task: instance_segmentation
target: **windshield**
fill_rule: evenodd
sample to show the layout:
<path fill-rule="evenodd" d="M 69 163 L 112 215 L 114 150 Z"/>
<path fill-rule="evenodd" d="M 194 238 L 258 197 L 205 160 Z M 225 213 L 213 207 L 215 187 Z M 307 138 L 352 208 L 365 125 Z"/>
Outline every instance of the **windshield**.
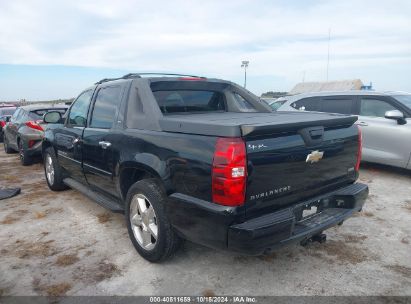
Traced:
<path fill-rule="evenodd" d="M 411 95 L 397 95 L 392 97 L 394 97 L 394 98 L 406 106 L 411 109 Z"/>

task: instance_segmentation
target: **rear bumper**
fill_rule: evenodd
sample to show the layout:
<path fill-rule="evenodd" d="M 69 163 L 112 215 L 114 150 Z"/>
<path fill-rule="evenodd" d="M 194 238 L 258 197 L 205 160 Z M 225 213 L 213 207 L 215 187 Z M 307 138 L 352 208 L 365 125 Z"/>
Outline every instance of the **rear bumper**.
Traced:
<path fill-rule="evenodd" d="M 182 236 L 192 241 L 213 247 L 226 249 L 252 255 L 257 255 L 287 243 L 302 241 L 342 222 L 353 215 L 353 213 L 361 210 L 368 195 L 368 185 L 357 183 L 310 199 L 284 209 L 239 223 L 241 212 L 234 208 L 226 207 L 198 200 L 189 200 L 190 197 L 180 194 L 174 194 L 170 197 L 171 201 L 170 205 L 174 210 L 170 214 L 170 218 L 173 225 Z M 302 219 L 303 210 L 313 206 L 317 208 L 318 212 Z"/>
<path fill-rule="evenodd" d="M 42 139 L 43 135 L 41 134 L 36 133 L 34 134 L 20 134 L 20 137 L 23 143 L 23 147 L 27 154 L 31 156 L 34 156 L 41 155 L 42 151 Z"/>
<path fill-rule="evenodd" d="M 27 153 L 31 156 L 37 156 L 42 154 L 42 150 L 41 141 L 37 143 L 32 147 L 31 148 L 27 148 Z"/>
<path fill-rule="evenodd" d="M 366 185 L 357 183 L 330 193 L 308 200 L 292 207 L 238 224 L 229 227 L 228 236 L 228 248 L 237 251 L 244 252 L 250 254 L 258 254 L 284 244 L 291 242 L 303 241 L 327 229 L 340 223 L 353 215 L 353 213 L 361 210 L 368 195 L 368 186 Z M 301 218 L 302 209 L 313 205 L 317 207 L 318 212 L 307 218 Z"/>

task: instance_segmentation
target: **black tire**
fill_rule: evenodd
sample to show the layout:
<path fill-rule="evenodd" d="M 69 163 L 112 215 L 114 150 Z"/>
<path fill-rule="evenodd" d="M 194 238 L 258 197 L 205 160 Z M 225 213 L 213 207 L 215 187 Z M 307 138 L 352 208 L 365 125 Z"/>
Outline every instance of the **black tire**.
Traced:
<path fill-rule="evenodd" d="M 6 154 L 11 154 L 13 151 L 9 146 L 8 142 L 5 136 L 4 137 L 4 141 L 3 146 L 4 144 L 4 150 Z"/>
<path fill-rule="evenodd" d="M 63 173 L 62 169 L 59 164 L 53 148 L 49 146 L 44 152 L 44 157 L 43 161 L 44 167 L 45 177 L 49 188 L 54 191 L 60 191 L 64 190 L 68 188 L 63 182 Z M 50 157 L 51 161 L 51 165 L 54 171 L 54 178 L 50 181 L 47 173 L 48 157 Z"/>
<path fill-rule="evenodd" d="M 21 163 L 23 166 L 27 166 L 31 164 L 32 163 L 32 159 L 30 155 L 28 153 L 24 148 L 23 141 L 21 138 L 18 142 L 19 154 L 20 159 Z"/>
<path fill-rule="evenodd" d="M 164 261 L 175 253 L 182 241 L 173 230 L 165 213 L 164 206 L 166 203 L 166 196 L 163 190 L 158 185 L 155 179 L 146 179 L 137 182 L 132 185 L 127 193 L 125 213 L 126 222 L 130 238 L 137 251 L 142 257 L 151 262 L 157 262 Z M 130 217 L 130 206 L 133 198 L 139 194 L 147 198 L 154 210 L 156 223 L 158 229 L 157 238 L 154 246 L 151 250 L 147 250 L 141 245 L 140 245 L 135 236 L 133 230 Z"/>

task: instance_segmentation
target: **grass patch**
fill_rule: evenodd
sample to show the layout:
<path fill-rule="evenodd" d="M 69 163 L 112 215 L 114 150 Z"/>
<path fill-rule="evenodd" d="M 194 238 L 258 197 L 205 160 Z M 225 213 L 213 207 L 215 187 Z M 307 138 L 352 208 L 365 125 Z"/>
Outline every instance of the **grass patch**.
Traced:
<path fill-rule="evenodd" d="M 357 236 L 359 235 L 355 235 L 349 234 L 351 235 L 343 235 L 344 239 L 346 243 L 362 243 L 366 238 L 367 240 L 367 236 L 363 235 Z"/>
<path fill-rule="evenodd" d="M 104 224 L 102 223 L 106 223 L 110 221 L 111 219 L 111 214 L 107 213 L 102 213 L 97 215 L 98 221 L 98 222 Z"/>
<path fill-rule="evenodd" d="M 212 297 L 216 296 L 216 295 L 214 291 L 210 289 L 207 289 L 203 291 L 202 294 L 204 297 Z"/>
<path fill-rule="evenodd" d="M 46 213 L 44 212 L 37 212 L 36 210 L 35 214 L 35 218 L 37 219 L 41 219 L 45 217 L 46 215 Z"/>
<path fill-rule="evenodd" d="M 0 223 L 1 224 L 5 225 L 12 224 L 20 219 L 18 218 L 17 218 L 11 215 L 7 215 Z"/>
<path fill-rule="evenodd" d="M 409 267 L 404 266 L 396 264 L 397 265 L 388 265 L 384 266 L 384 267 L 397 273 L 402 275 L 403 276 L 407 278 L 411 278 L 411 268 Z"/>
<path fill-rule="evenodd" d="M 333 258 L 327 260 L 331 263 L 337 262 L 345 264 L 347 263 L 352 264 L 358 264 L 366 261 L 370 259 L 370 254 L 364 250 L 353 246 L 348 245 L 345 241 L 339 240 L 338 241 L 330 240 L 323 244 L 313 244 L 312 243 L 313 247 L 309 246 L 308 249 L 311 255 L 318 257 L 318 254 L 321 254 L 321 257 L 324 258 L 324 254 Z"/>
<path fill-rule="evenodd" d="M 44 211 L 36 211 L 35 214 L 35 218 L 37 219 L 41 219 L 53 213 L 58 213 L 63 212 L 63 209 L 61 208 L 50 208 Z"/>
<path fill-rule="evenodd" d="M 48 296 L 53 297 L 65 296 L 68 291 L 73 287 L 70 283 L 64 282 L 56 284 L 50 285 L 41 284 L 40 280 L 39 278 L 35 278 L 32 283 L 33 289 L 39 294 Z"/>
<path fill-rule="evenodd" d="M 28 211 L 23 209 L 21 210 L 14 211 L 5 217 L 0 223 L 1 224 L 12 224 L 20 220 L 21 217 L 28 213 Z"/>
<path fill-rule="evenodd" d="M 55 265 L 62 267 L 65 267 L 74 264 L 79 261 L 79 259 L 76 254 L 71 254 L 69 255 L 62 255 L 58 256 L 56 261 Z"/>
<path fill-rule="evenodd" d="M 65 294 L 72 288 L 71 284 L 67 283 L 63 282 L 65 283 L 61 283 L 48 286 L 44 288 L 45 293 L 49 296 L 54 297 L 67 295 Z"/>
<path fill-rule="evenodd" d="M 50 241 L 32 243 L 21 241 L 17 244 L 19 244 L 17 252 L 17 256 L 22 259 L 29 259 L 33 257 L 46 257 L 55 255 L 59 251 L 51 245 L 55 241 L 53 240 L 48 240 Z"/>
<path fill-rule="evenodd" d="M 117 266 L 116 264 L 110 263 L 101 262 L 98 266 L 98 268 L 94 275 L 94 277 L 95 281 L 100 282 L 104 280 L 108 279 L 115 275 L 120 273 L 120 271 Z"/>

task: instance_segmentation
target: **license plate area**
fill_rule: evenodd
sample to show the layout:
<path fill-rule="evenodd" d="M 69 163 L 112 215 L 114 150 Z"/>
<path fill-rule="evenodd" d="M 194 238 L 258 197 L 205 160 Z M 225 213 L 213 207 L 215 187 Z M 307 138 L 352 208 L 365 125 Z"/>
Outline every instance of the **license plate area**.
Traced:
<path fill-rule="evenodd" d="M 320 200 L 315 200 L 317 201 L 308 202 L 300 205 L 296 208 L 294 210 L 294 214 L 296 218 L 297 221 L 300 221 L 305 220 L 314 216 L 319 213 L 324 209 L 324 205 L 322 201 Z"/>
<path fill-rule="evenodd" d="M 305 209 L 303 209 L 302 214 L 302 219 L 304 219 L 313 215 L 316 214 L 318 209 L 317 206 L 313 205 L 309 207 L 308 207 Z"/>

